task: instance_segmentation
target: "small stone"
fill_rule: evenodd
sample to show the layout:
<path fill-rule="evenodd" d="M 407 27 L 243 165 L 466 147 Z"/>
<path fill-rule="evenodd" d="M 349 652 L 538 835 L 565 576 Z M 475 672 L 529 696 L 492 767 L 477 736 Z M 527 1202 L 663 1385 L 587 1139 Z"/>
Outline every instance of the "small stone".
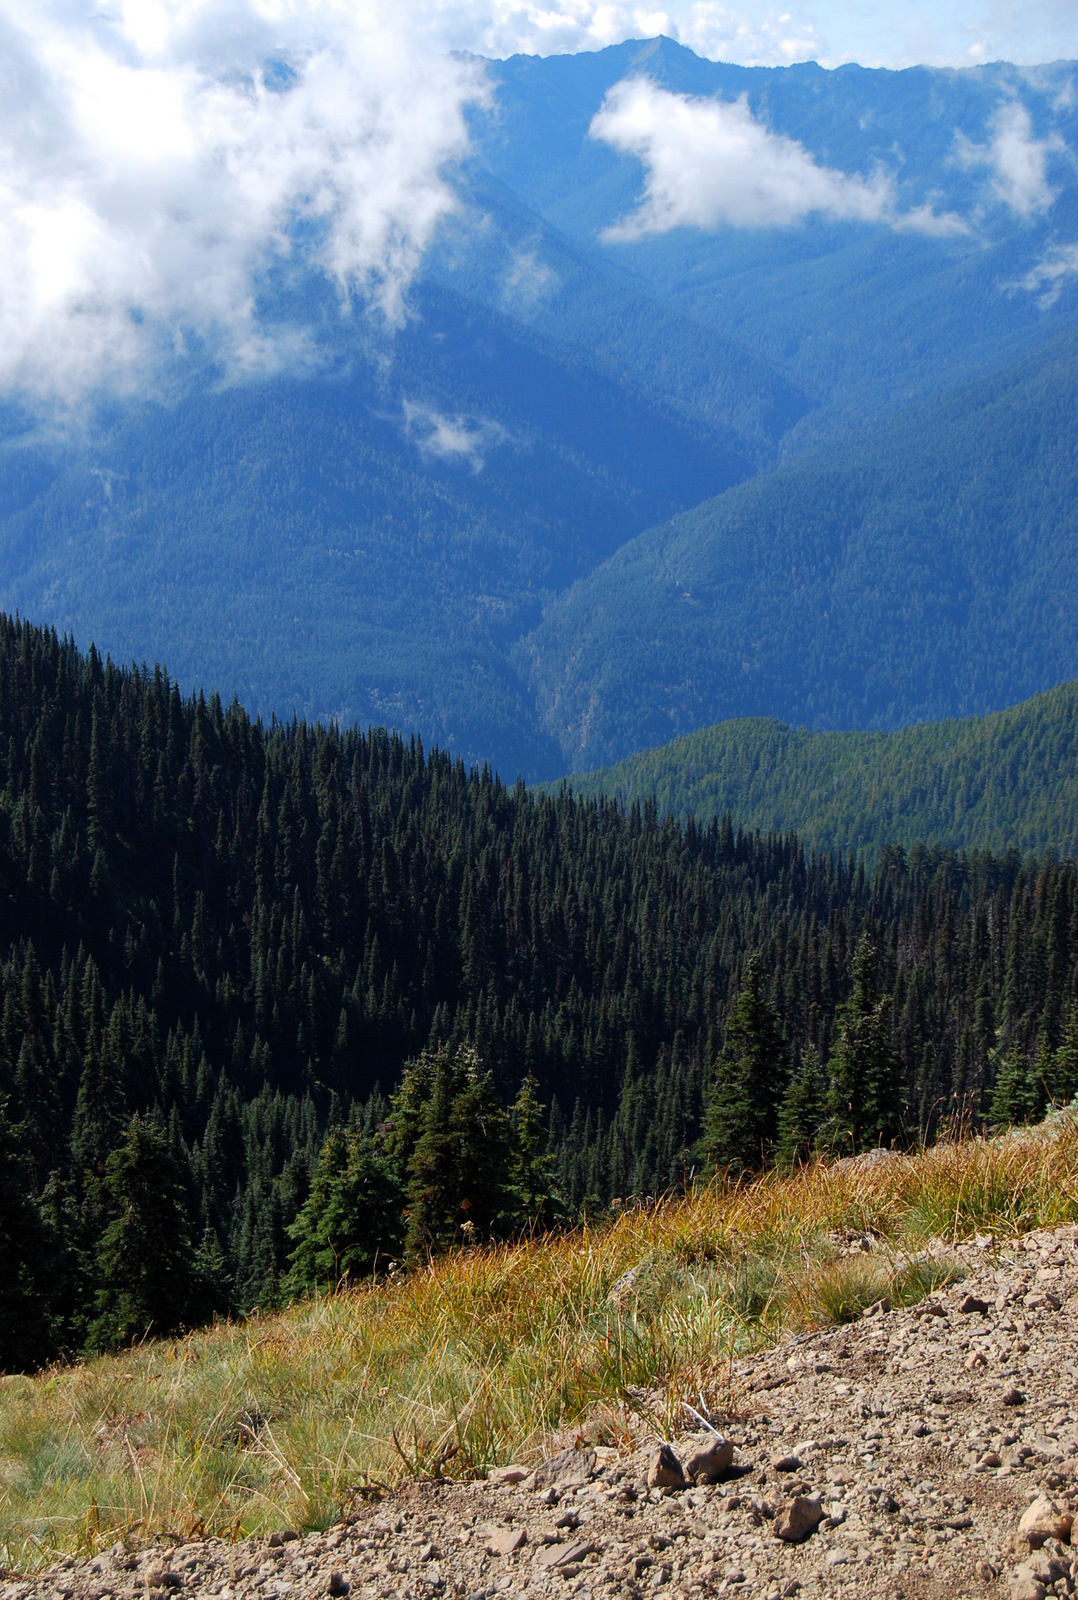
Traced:
<path fill-rule="evenodd" d="M 929 1429 L 926 1423 L 922 1420 L 917 1420 L 910 1429 L 911 1436 L 915 1438 L 922 1438 L 928 1435 Z"/>
<path fill-rule="evenodd" d="M 773 1455 L 770 1463 L 773 1470 L 785 1473 L 799 1470 L 803 1468 L 804 1462 L 798 1455 L 789 1453 Z"/>
<path fill-rule="evenodd" d="M 1025 1511 L 1018 1524 L 1018 1535 L 1033 1549 L 1040 1549 L 1048 1539 L 1069 1541 L 1073 1519 L 1072 1514 L 1046 1495 L 1040 1495 Z"/>
<path fill-rule="evenodd" d="M 330 1596 L 338 1597 L 347 1595 L 351 1589 L 348 1581 L 339 1570 L 334 1570 L 329 1577 L 327 1588 Z"/>
<path fill-rule="evenodd" d="M 988 1363 L 986 1355 L 981 1351 L 975 1351 L 968 1356 L 964 1364 L 965 1370 L 973 1370 L 986 1367 Z"/>
<path fill-rule="evenodd" d="M 960 1313 L 967 1314 L 977 1313 L 983 1315 L 987 1314 L 990 1308 L 988 1302 L 972 1294 L 966 1294 L 958 1308 Z"/>
<path fill-rule="evenodd" d="M 982 1560 L 977 1565 L 975 1570 L 977 1576 L 981 1581 L 986 1583 L 994 1581 L 999 1575 L 998 1570 L 992 1563 L 986 1560 Z"/>
<path fill-rule="evenodd" d="M 705 1438 L 688 1454 L 684 1464 L 684 1472 L 696 1482 L 705 1483 L 715 1483 L 728 1473 L 733 1463 L 734 1447 L 732 1442 L 718 1435 L 712 1435 Z"/>
<path fill-rule="evenodd" d="M 418 1559 L 423 1563 L 439 1558 L 440 1552 L 437 1546 L 432 1542 L 428 1541 L 421 1545 L 418 1554 Z"/>
<path fill-rule="evenodd" d="M 852 1551 L 841 1547 L 836 1547 L 829 1550 L 826 1560 L 827 1566 L 834 1567 L 839 1565 L 848 1564 L 854 1560 L 854 1555 Z"/>
<path fill-rule="evenodd" d="M 820 1495 L 808 1496 L 799 1495 L 788 1504 L 777 1511 L 772 1526 L 775 1536 L 789 1543 L 800 1543 L 809 1537 L 819 1525 L 825 1515 Z"/>
<path fill-rule="evenodd" d="M 687 1484 L 684 1468 L 677 1456 L 669 1445 L 663 1444 L 658 1451 L 649 1466 L 647 1482 L 650 1488 L 664 1490 L 675 1490 L 684 1488 Z"/>
<path fill-rule="evenodd" d="M 144 1574 L 144 1581 L 147 1589 L 164 1589 L 178 1587 L 182 1584 L 181 1576 L 166 1565 L 158 1563 L 150 1566 Z"/>
<path fill-rule="evenodd" d="M 269 1535 L 266 1542 L 268 1548 L 275 1549 L 283 1548 L 284 1538 L 281 1533 L 276 1532 Z"/>
<path fill-rule="evenodd" d="M 1002 1466 L 1002 1460 L 998 1453 L 994 1451 L 987 1451 L 978 1459 L 977 1468 L 980 1470 L 988 1470 L 998 1468 Z"/>
<path fill-rule="evenodd" d="M 1046 1588 L 1033 1573 L 1020 1566 L 1012 1576 L 1010 1584 L 1010 1600 L 1045 1600 Z"/>
<path fill-rule="evenodd" d="M 487 1531 L 485 1538 L 485 1548 L 489 1555 L 504 1556 L 511 1555 L 523 1547 L 527 1541 L 526 1529 L 520 1527 L 505 1529 L 491 1526 Z"/>
<path fill-rule="evenodd" d="M 1009 1407 L 1017 1407 L 1025 1404 L 1026 1397 L 1021 1391 L 1014 1387 L 1006 1389 L 1002 1397 L 1002 1405 Z"/>
<path fill-rule="evenodd" d="M 873 1318 L 888 1314 L 893 1307 L 889 1297 L 884 1296 L 867 1306 L 862 1313 L 864 1318 Z"/>
<path fill-rule="evenodd" d="M 545 1569 L 552 1570 L 560 1569 L 581 1563 L 587 1555 L 597 1552 L 598 1546 L 590 1541 L 576 1541 L 569 1544 L 550 1546 L 541 1551 L 537 1559 L 538 1565 Z"/>
<path fill-rule="evenodd" d="M 538 1489 L 554 1487 L 560 1490 L 583 1486 L 595 1472 L 597 1457 L 594 1450 L 570 1448 L 540 1463 L 524 1480 L 528 1486 Z"/>
<path fill-rule="evenodd" d="M 1036 1290 L 1028 1293 L 1024 1296 L 1023 1305 L 1030 1310 L 1044 1310 L 1059 1311 L 1061 1304 L 1060 1298 L 1053 1292 L 1044 1290 Z"/>

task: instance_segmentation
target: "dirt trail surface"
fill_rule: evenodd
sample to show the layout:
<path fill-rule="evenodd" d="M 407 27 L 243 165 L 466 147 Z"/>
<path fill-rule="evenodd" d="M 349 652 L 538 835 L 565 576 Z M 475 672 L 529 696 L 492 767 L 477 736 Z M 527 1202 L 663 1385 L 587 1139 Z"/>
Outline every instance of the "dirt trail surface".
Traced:
<path fill-rule="evenodd" d="M 325 1534 L 230 1543 L 213 1540 L 136 1550 L 119 1544 L 93 1561 L 64 1563 L 36 1577 L 0 1582 L 0 1600 L 82 1600 L 148 1594 L 272 1600 L 347 1594 L 358 1600 L 492 1600 L 500 1596 L 754 1596 L 1006 1597 L 1019 1600 L 1074 1594 L 1078 1585 L 1078 1531 L 1072 1577 L 1070 1523 L 1078 1492 L 1078 1228 L 1033 1234 L 998 1249 L 988 1240 L 955 1251 L 967 1275 L 911 1310 L 890 1311 L 885 1302 L 852 1324 L 800 1338 L 735 1368 L 737 1409 L 714 1423 L 734 1446 L 732 1453 L 704 1431 L 619 1456 L 612 1450 L 571 1449 L 530 1470 L 506 1468 L 485 1483 L 410 1483 Z M 695 1454 L 697 1477 L 678 1483 Z"/>

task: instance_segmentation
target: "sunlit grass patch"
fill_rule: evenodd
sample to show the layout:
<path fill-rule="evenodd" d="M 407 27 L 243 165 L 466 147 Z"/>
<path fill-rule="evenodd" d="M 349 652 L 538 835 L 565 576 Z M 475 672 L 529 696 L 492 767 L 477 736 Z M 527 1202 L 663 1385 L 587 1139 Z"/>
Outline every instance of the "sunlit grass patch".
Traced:
<path fill-rule="evenodd" d="M 471 1476 L 580 1432 L 615 1445 L 692 1423 L 687 1406 L 721 1411 L 738 1403 L 736 1365 L 744 1356 L 796 1331 L 849 1321 L 882 1297 L 907 1305 L 942 1285 L 957 1270 L 946 1246 L 977 1233 L 1007 1234 L 1078 1219 L 1078 1136 L 1068 1123 L 1054 1135 L 946 1143 L 923 1153 L 813 1166 L 749 1183 L 715 1183 L 689 1196 L 623 1210 L 605 1224 L 488 1250 L 466 1250 L 402 1277 L 297 1304 L 284 1313 L 139 1347 L 36 1377 L 0 1379 L 0 1565 L 30 1571 L 64 1552 L 86 1553 L 122 1537 L 205 1530 L 234 1535 L 328 1525 L 348 1506 L 411 1473 Z"/>

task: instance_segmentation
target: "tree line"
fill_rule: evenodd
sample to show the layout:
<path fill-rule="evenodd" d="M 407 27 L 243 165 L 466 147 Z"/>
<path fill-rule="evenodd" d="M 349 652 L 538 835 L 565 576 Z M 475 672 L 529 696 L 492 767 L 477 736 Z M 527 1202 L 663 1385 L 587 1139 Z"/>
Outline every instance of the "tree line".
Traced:
<path fill-rule="evenodd" d="M 387 732 L 262 723 L 213 696 L 184 696 L 160 668 L 120 668 L 47 630 L 0 618 L 0 1256 L 7 1286 L 0 1316 L 0 1365 L 122 1341 L 224 1312 L 276 1305 L 302 1289 L 424 1253 L 578 1217 L 624 1197 L 680 1186 L 710 1163 L 743 1165 L 932 1134 L 941 1119 L 961 1112 L 977 1124 L 1030 1116 L 1073 1089 L 1078 1058 L 1078 886 L 1072 861 L 926 849 L 884 849 L 872 875 L 852 859 L 806 851 L 797 839 L 661 817 L 655 807 L 531 792 Z"/>

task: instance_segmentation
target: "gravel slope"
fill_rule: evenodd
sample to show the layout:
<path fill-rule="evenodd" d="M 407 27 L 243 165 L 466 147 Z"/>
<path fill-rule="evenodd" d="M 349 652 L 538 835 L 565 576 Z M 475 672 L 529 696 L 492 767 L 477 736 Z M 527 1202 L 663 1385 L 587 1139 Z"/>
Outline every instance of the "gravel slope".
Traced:
<path fill-rule="evenodd" d="M 485 1484 L 411 1483 L 325 1534 L 229 1544 L 215 1540 L 137 1550 L 119 1545 L 92 1562 L 67 1562 L 29 1580 L 9 1575 L 0 1585 L 0 1600 L 94 1600 L 156 1591 L 237 1599 L 350 1595 L 361 1600 L 494 1600 L 498 1596 L 821 1596 L 941 1597 L 1003 1595 L 1025 1600 L 1075 1592 L 1068 1538 L 1078 1472 L 1078 1229 L 1064 1228 L 996 1246 L 986 1239 L 954 1252 L 966 1270 L 964 1279 L 911 1310 L 877 1309 L 854 1324 L 805 1337 L 738 1366 L 736 1409 L 713 1422 L 737 1447 L 721 1482 L 649 1488 L 649 1477 L 676 1476 L 676 1461 L 657 1466 L 658 1440 L 632 1454 L 572 1449 L 531 1471 L 505 1469 Z M 1030 1538 L 1017 1531 L 1024 1512 L 1040 1495 L 1050 1498 Z M 682 1463 L 714 1435 L 670 1441 Z M 777 1535 L 813 1525 L 800 1543 Z"/>

